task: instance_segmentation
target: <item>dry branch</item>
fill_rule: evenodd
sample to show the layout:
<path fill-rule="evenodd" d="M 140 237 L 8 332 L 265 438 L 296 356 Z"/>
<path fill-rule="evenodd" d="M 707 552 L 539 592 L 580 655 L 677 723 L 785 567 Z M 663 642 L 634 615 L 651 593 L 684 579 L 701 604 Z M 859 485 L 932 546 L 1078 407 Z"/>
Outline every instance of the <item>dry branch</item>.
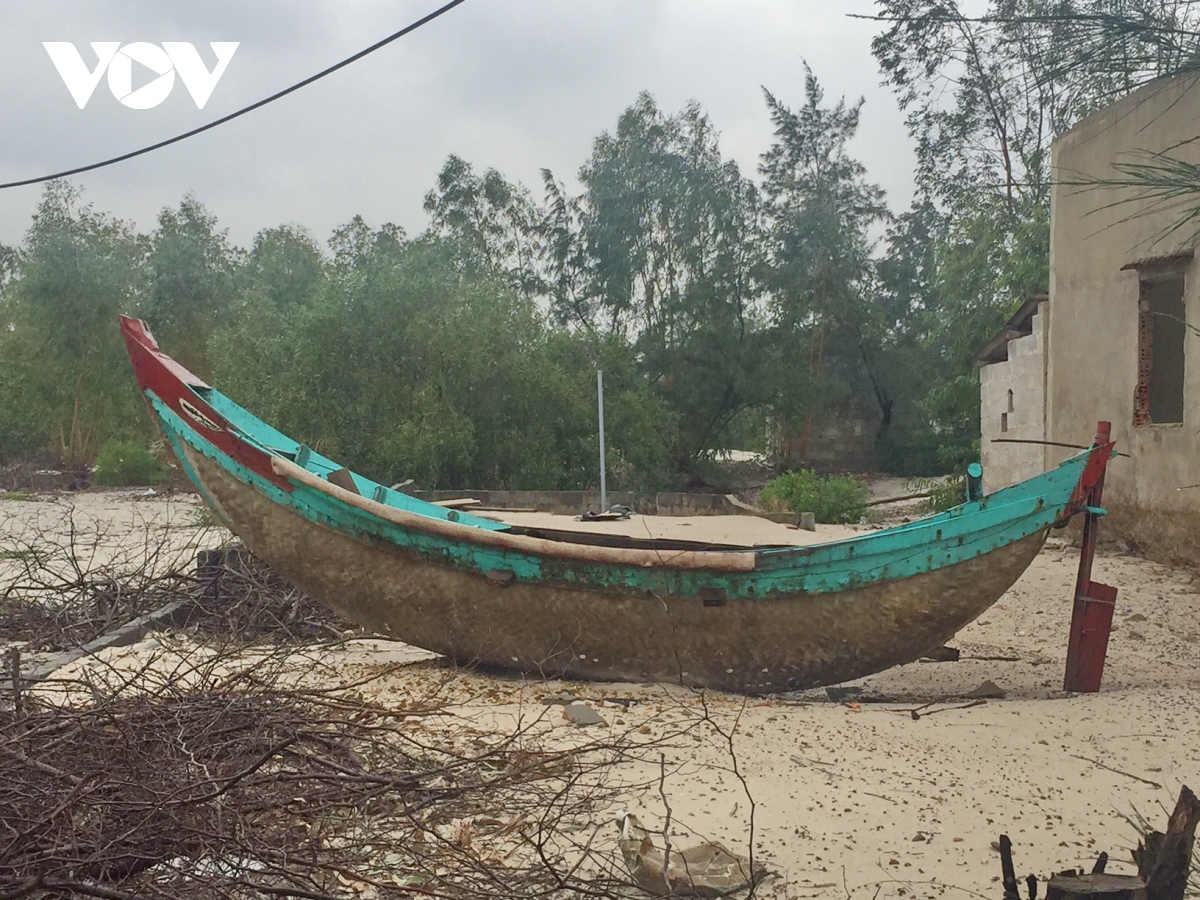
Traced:
<path fill-rule="evenodd" d="M 230 654 L 198 654 L 163 680 L 161 664 L 90 680 L 85 690 L 32 692 L 24 717 L 0 713 L 0 900 L 31 896 L 100 897 L 377 897 L 424 895 L 448 898 L 618 896 L 626 889 L 610 855 L 591 846 L 617 794 L 606 775 L 615 762 L 658 750 L 619 736 L 556 748 L 544 746 L 536 721 L 505 732 L 442 724 L 454 712 L 434 691 L 387 706 L 354 691 L 306 687 L 288 677 L 284 663 L 236 667 Z"/>

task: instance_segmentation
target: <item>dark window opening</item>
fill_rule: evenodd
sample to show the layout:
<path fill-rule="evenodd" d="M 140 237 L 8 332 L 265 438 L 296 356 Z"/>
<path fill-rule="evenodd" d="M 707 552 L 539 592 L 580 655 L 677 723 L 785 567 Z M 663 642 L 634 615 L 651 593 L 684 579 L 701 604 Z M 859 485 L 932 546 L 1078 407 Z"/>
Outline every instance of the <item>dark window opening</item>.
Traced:
<path fill-rule="evenodd" d="M 1007 390 L 1007 412 L 1014 412 L 1014 393 L 1012 389 Z"/>
<path fill-rule="evenodd" d="M 1185 342 L 1186 335 L 1183 275 L 1140 281 L 1138 328 L 1139 341 L 1138 382 L 1135 394 L 1134 425 L 1182 423 L 1184 406 Z"/>
<path fill-rule="evenodd" d="M 1008 430 L 1008 413 L 1006 412 L 1001 414 L 1000 421 L 1000 431 L 1005 434 Z"/>

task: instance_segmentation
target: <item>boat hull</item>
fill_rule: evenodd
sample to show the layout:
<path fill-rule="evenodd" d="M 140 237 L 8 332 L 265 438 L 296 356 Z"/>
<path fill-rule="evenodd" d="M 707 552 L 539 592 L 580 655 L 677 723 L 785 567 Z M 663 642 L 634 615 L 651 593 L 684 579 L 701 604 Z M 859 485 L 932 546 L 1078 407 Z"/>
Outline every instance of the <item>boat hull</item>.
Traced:
<path fill-rule="evenodd" d="M 1043 474 L 985 496 L 976 483 L 968 501 L 950 510 L 852 538 L 807 546 L 728 546 L 692 541 L 644 539 L 519 527 L 426 503 L 342 466 L 262 422 L 163 353 L 143 322 L 123 317 L 122 328 L 139 385 L 185 472 L 215 511 L 249 548 L 313 598 L 370 628 L 469 664 L 486 664 L 545 676 L 673 682 L 752 693 L 773 693 L 840 682 L 914 660 L 938 646 L 996 601 L 1033 561 L 1049 529 L 1087 508 L 1114 449 L 1111 442 L 1094 445 Z"/>
<path fill-rule="evenodd" d="M 206 497 L 251 550 L 291 582 L 353 621 L 467 664 L 484 664 L 545 676 L 608 680 L 675 682 L 753 694 L 781 692 L 841 682 L 911 661 L 945 642 L 995 602 L 1022 574 L 1043 546 L 1045 528 L 979 556 L 925 572 L 830 593 L 776 592 L 751 598 L 730 597 L 717 604 L 695 597 L 590 586 L 556 580 L 502 580 L 437 561 L 384 541 L 368 541 L 300 515 L 235 476 L 211 458 L 183 444 L 188 464 Z"/>

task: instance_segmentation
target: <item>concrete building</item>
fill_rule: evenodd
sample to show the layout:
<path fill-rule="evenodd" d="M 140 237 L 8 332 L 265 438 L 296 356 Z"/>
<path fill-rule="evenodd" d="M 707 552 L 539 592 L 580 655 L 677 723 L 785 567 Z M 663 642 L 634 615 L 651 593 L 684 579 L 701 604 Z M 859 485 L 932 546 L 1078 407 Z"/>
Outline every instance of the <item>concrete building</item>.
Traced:
<path fill-rule="evenodd" d="M 1035 295 L 1027 299 L 1002 330 L 976 354 L 975 363 L 980 369 L 981 395 L 981 462 L 984 468 L 986 489 L 992 490 L 1021 481 L 1041 473 L 1045 464 L 1045 447 L 1039 444 L 1002 443 L 1008 441 L 1044 441 L 1046 436 L 1046 356 L 1047 334 L 1046 295 Z"/>
<path fill-rule="evenodd" d="M 1008 389 L 1014 392 L 1006 427 L 1037 435 L 1036 412 L 1025 418 L 1019 407 L 1021 392 L 1035 388 L 1038 350 L 1044 356 L 1044 439 L 1080 445 L 1090 443 L 1098 420 L 1110 420 L 1118 449 L 1131 455 L 1110 464 L 1104 500 L 1111 513 L 1107 525 L 1160 557 L 1200 559 L 1200 488 L 1186 488 L 1200 481 L 1200 333 L 1190 327 L 1200 323 L 1200 267 L 1195 258 L 1200 221 L 1180 224 L 1185 213 L 1200 208 L 1200 194 L 1165 204 L 1128 187 L 1096 184 L 1124 177 L 1113 163 L 1146 161 L 1148 154 L 1162 153 L 1200 165 L 1200 92 L 1192 75 L 1157 81 L 1082 121 L 1054 142 L 1053 163 L 1057 183 L 1052 196 L 1049 300 L 1032 316 L 1030 333 L 1007 340 L 1007 360 L 983 365 L 983 447 L 1002 428 Z M 1029 470 L 1030 459 L 1022 445 L 994 444 L 992 488 Z M 1045 446 L 1041 464 L 1049 467 L 1071 451 Z"/>

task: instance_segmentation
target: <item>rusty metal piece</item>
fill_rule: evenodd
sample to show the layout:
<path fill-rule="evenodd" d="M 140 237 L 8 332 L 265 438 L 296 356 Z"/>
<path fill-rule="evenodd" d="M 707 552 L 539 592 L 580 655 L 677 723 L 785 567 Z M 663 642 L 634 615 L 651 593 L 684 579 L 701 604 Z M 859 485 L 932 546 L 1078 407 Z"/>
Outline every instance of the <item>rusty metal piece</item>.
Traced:
<path fill-rule="evenodd" d="M 1134 394 L 1133 426 L 1138 427 L 1152 424 L 1150 412 L 1150 384 L 1153 367 L 1153 315 L 1148 301 L 1149 283 L 1144 281 L 1140 284 L 1139 299 L 1138 328 L 1138 359 L 1137 382 Z"/>

